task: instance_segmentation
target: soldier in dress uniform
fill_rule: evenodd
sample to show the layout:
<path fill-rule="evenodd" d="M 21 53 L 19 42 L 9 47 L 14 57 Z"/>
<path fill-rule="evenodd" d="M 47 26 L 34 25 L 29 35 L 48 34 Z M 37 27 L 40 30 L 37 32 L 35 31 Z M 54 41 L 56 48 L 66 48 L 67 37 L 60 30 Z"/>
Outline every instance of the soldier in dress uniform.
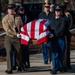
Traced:
<path fill-rule="evenodd" d="M 20 36 L 19 32 L 20 34 L 20 27 L 23 25 L 22 22 L 21 18 L 18 16 L 17 15 L 14 19 L 14 5 L 13 4 L 9 4 L 8 7 L 8 13 L 2 20 L 2 24 L 4 29 L 6 33 L 5 40 L 5 45 L 7 56 L 7 70 L 5 71 L 7 74 L 11 74 L 13 72 L 12 65 L 12 60 L 11 62 L 12 58 L 12 45 L 15 49 L 16 55 L 18 66 L 18 71 L 22 71 L 21 67 L 22 63 L 22 59 L 21 50 L 20 41 L 19 40 Z"/>
<path fill-rule="evenodd" d="M 52 50 L 52 65 L 53 67 L 51 71 L 49 72 L 52 74 L 56 74 L 59 70 L 60 72 L 64 71 L 63 68 L 63 62 L 65 47 L 65 34 L 64 36 L 65 30 L 65 21 L 63 17 L 61 15 L 61 9 L 59 5 L 57 7 L 56 5 L 55 11 L 55 15 L 51 20 L 51 26 L 52 32 L 54 35 L 51 42 Z"/>
<path fill-rule="evenodd" d="M 50 5 L 47 3 L 45 3 L 44 6 L 44 11 L 39 14 L 39 19 L 46 19 L 51 20 L 52 16 L 53 18 L 53 13 L 51 13 L 49 9 L 50 9 Z M 49 42 L 45 44 L 42 44 L 42 50 L 44 62 L 44 64 L 48 64 L 48 61 L 50 49 L 51 47 L 50 42 Z"/>
<path fill-rule="evenodd" d="M 54 4 L 50 4 L 50 12 L 53 13 L 54 13 L 55 7 L 55 5 Z"/>
<path fill-rule="evenodd" d="M 62 9 L 62 15 L 64 18 L 66 22 L 66 26 L 65 24 L 66 28 L 66 34 L 65 32 L 66 41 L 66 45 L 65 58 L 67 59 L 64 59 L 64 64 L 63 64 L 65 68 L 70 69 L 71 69 L 70 58 L 70 47 L 71 35 L 70 30 L 72 26 L 73 20 L 72 19 L 72 15 L 66 10 L 67 6 L 66 6 L 65 2 L 61 3 L 60 5 Z"/>
<path fill-rule="evenodd" d="M 28 69 L 30 67 L 29 54 L 29 45 L 27 45 L 21 44 L 22 52 L 22 66 L 25 71 L 27 67 Z M 19 10 L 19 15 L 21 18 L 24 26 L 28 21 L 28 18 L 26 14 L 25 15 L 25 11 L 24 7 L 21 7 Z"/>
<path fill-rule="evenodd" d="M 50 4 L 49 3 L 45 3 L 44 6 L 44 11 L 39 14 L 39 18 L 42 19 L 47 19 L 51 20 L 52 16 L 53 18 L 53 13 L 51 13 L 49 9 L 50 9 Z"/>

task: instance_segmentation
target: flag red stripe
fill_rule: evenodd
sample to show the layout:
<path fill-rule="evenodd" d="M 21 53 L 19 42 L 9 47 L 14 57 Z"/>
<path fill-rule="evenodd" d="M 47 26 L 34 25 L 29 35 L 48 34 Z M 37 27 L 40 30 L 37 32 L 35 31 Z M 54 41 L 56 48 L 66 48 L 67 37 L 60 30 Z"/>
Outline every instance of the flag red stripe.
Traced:
<path fill-rule="evenodd" d="M 27 24 L 26 23 L 23 27 L 25 32 L 26 31 L 27 33 L 27 26 L 26 28 Z"/>
<path fill-rule="evenodd" d="M 48 36 L 48 35 L 44 37 L 38 40 L 37 39 L 38 44 L 43 44 L 41 43 L 47 42 Z"/>
<path fill-rule="evenodd" d="M 21 40 L 21 44 L 23 44 L 28 45 L 28 41 L 21 39 L 20 42 Z"/>

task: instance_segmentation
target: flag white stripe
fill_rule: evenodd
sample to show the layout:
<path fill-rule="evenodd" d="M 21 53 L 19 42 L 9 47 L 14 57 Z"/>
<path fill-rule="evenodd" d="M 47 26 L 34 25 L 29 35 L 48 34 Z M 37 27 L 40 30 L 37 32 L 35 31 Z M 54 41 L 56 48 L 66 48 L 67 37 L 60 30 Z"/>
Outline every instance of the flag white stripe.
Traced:
<path fill-rule="evenodd" d="M 40 19 L 36 21 L 35 26 L 35 35 L 34 33 L 35 37 L 33 38 L 37 39 L 39 35 L 39 30 L 40 22 L 44 19 Z"/>
<path fill-rule="evenodd" d="M 28 36 L 24 34 L 19 34 L 21 35 L 21 39 L 28 41 L 29 41 L 29 37 Z"/>
<path fill-rule="evenodd" d="M 49 31 L 47 31 L 42 33 L 39 35 L 39 36 L 38 40 L 48 35 L 49 33 Z"/>
<path fill-rule="evenodd" d="M 21 28 L 21 32 L 24 32 L 24 28 L 22 26 Z"/>
<path fill-rule="evenodd" d="M 31 29 L 31 22 L 29 22 L 29 24 L 28 22 L 26 26 L 27 28 L 27 32 L 30 38 L 32 36 L 30 35 Z"/>

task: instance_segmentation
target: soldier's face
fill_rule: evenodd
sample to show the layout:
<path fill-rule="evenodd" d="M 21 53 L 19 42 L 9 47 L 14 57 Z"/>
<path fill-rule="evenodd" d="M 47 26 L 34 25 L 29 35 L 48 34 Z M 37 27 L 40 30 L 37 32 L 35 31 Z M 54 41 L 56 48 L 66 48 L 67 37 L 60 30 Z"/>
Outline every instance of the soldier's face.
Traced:
<path fill-rule="evenodd" d="M 14 14 L 14 10 L 12 9 L 8 9 L 8 14 L 12 14 L 10 15 Z"/>
<path fill-rule="evenodd" d="M 47 12 L 49 12 L 49 7 L 44 7 L 44 11 Z"/>
<path fill-rule="evenodd" d="M 50 7 L 50 12 L 53 12 L 54 11 L 54 7 Z"/>
<path fill-rule="evenodd" d="M 55 11 L 55 15 L 58 16 L 62 15 L 61 14 L 61 11 Z"/>

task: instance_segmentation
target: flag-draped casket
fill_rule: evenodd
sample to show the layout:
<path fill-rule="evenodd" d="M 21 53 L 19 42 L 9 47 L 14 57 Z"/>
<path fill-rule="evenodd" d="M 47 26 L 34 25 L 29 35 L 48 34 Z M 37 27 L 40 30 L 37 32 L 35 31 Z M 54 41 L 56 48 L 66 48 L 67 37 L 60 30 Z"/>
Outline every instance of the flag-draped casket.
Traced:
<path fill-rule="evenodd" d="M 28 44 L 30 39 L 36 39 L 37 40 L 37 44 L 40 44 L 46 42 L 48 38 L 50 32 L 49 31 L 50 24 L 50 20 L 44 19 L 38 19 L 34 20 L 24 25 L 21 29 L 21 34 L 20 32 L 21 36 L 21 44 L 29 45 Z"/>

